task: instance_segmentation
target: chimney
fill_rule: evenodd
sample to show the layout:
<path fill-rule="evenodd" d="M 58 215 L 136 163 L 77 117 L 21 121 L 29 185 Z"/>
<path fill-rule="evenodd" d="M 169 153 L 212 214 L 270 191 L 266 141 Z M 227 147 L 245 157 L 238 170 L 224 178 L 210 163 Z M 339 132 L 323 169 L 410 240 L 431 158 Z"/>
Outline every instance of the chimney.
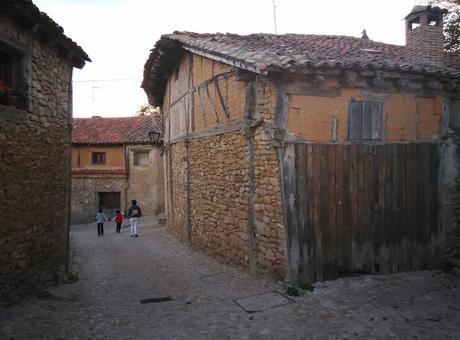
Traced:
<path fill-rule="evenodd" d="M 443 23 L 443 15 L 448 11 L 437 7 L 425 6 L 414 6 L 410 14 L 405 17 L 406 27 L 406 57 L 409 59 L 438 64 L 442 64 L 444 60 L 444 46 Z"/>

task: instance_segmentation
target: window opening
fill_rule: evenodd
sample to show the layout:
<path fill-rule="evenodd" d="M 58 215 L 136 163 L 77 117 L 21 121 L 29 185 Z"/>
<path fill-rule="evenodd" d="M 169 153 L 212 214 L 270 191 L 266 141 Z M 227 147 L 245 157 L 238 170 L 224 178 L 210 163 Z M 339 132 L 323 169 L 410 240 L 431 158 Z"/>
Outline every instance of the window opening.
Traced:
<path fill-rule="evenodd" d="M 150 165 L 150 152 L 148 151 L 134 151 L 134 165 L 139 166 L 146 166 Z"/>
<path fill-rule="evenodd" d="M 104 152 L 93 152 L 92 155 L 92 164 L 105 164 L 106 162 L 106 153 Z"/>
<path fill-rule="evenodd" d="M 360 101 L 352 101 L 349 106 L 348 119 L 348 140 L 379 140 L 382 138 L 384 103 L 380 102 Z"/>

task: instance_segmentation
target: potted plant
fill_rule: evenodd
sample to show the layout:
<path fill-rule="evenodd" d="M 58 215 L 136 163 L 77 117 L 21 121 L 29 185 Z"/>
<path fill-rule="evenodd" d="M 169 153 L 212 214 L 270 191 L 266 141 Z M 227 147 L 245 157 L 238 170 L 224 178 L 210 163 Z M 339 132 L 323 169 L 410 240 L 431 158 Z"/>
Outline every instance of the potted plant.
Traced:
<path fill-rule="evenodd" d="M 7 105 L 9 104 L 9 94 L 11 90 L 11 89 L 6 83 L 6 82 L 0 79 L 0 104 Z"/>

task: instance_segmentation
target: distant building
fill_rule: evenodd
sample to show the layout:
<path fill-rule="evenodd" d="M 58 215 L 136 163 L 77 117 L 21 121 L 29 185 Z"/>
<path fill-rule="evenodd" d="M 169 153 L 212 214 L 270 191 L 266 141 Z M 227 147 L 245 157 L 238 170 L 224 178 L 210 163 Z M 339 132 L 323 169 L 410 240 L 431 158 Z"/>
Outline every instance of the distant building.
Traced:
<path fill-rule="evenodd" d="M 141 206 L 143 214 L 157 214 L 164 211 L 164 189 L 162 150 L 162 121 L 156 117 L 148 116 L 138 116 L 134 117 L 110 118 L 95 117 L 91 118 L 74 118 L 72 137 L 72 190 L 71 209 L 72 223 L 79 223 L 92 221 L 98 208 L 102 208 L 111 216 L 116 209 L 126 212 L 132 199 L 136 199 Z"/>
<path fill-rule="evenodd" d="M 247 35 L 177 32 L 161 36 L 145 65 L 143 86 L 152 105 L 162 107 L 165 124 L 167 226 L 182 239 L 208 253 L 246 266 L 253 271 L 262 269 L 286 277 L 294 284 L 334 278 L 344 273 L 357 272 L 382 273 L 440 267 L 446 263 L 459 266 L 460 157 L 458 153 L 460 137 L 460 55 L 446 55 L 443 50 L 443 9 L 418 5 L 406 18 L 406 47 L 372 41 L 364 33 L 362 38 L 339 36 L 289 34 L 284 35 L 258 34 Z"/>
<path fill-rule="evenodd" d="M 72 79 L 73 67 L 82 68 L 90 59 L 81 47 L 63 34 L 63 29 L 29 0 L 1 0 L 0 5 L 0 206 L 0 302 L 17 292 L 60 281 L 67 270 L 69 255 L 70 183 L 70 163 L 72 112 Z"/>

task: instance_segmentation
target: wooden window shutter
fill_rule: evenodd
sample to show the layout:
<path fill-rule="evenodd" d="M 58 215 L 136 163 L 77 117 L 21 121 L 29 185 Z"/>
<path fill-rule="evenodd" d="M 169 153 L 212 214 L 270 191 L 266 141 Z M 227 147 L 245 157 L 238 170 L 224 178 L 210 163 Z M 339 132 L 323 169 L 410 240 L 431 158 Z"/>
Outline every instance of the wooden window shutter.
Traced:
<path fill-rule="evenodd" d="M 352 101 L 349 106 L 348 125 L 348 139 L 353 140 L 358 139 L 362 139 L 362 102 L 356 101 Z"/>
<path fill-rule="evenodd" d="M 348 123 L 348 140 L 380 140 L 382 137 L 383 111 L 384 103 L 380 102 L 372 102 L 352 101 L 349 106 Z"/>

